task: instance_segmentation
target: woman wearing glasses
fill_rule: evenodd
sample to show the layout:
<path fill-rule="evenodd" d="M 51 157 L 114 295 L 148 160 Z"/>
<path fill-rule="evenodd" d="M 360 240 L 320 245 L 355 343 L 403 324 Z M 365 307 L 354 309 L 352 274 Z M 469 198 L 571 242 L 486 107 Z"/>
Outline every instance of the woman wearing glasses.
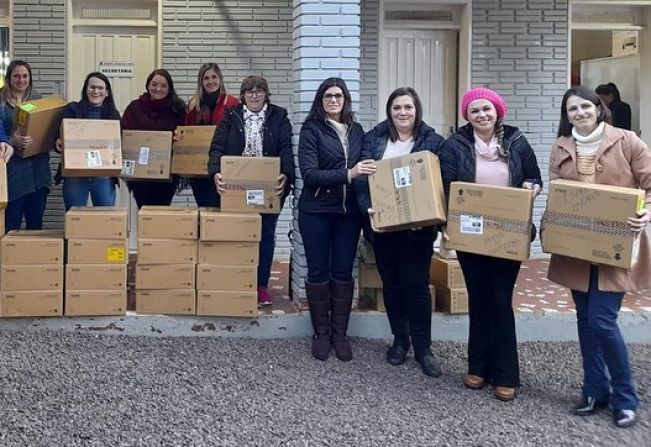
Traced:
<path fill-rule="evenodd" d="M 239 104 L 239 100 L 234 96 L 227 94 L 221 70 L 217 63 L 206 63 L 201 66 L 198 73 L 196 91 L 189 102 L 185 125 L 199 125 L 218 126 L 225 114 L 227 109 Z M 212 180 L 209 176 L 188 179 L 197 205 L 201 207 L 219 207 L 219 198 Z"/>
<path fill-rule="evenodd" d="M 312 344 L 312 355 L 319 360 L 327 360 L 332 346 L 339 360 L 346 361 L 352 360 L 352 352 L 346 336 L 354 288 L 352 270 L 361 227 L 361 216 L 351 184 L 355 178 L 375 172 L 374 160 L 360 160 L 364 132 L 360 124 L 354 121 L 351 97 L 344 81 L 338 77 L 324 80 L 317 91 L 311 109 L 300 131 L 298 159 L 304 187 L 299 200 L 299 225 L 308 266 L 308 273 L 305 286 L 314 332 Z"/>
<path fill-rule="evenodd" d="M 270 103 L 270 95 L 266 79 L 260 76 L 249 76 L 241 83 L 240 96 L 242 103 L 228 110 L 216 131 L 210 150 L 209 167 L 209 176 L 213 180 L 220 195 L 225 191 L 220 172 L 220 162 L 222 155 L 248 156 L 259 157 L 265 156 L 280 157 L 281 171 L 276 189 L 283 203 L 292 187 L 295 171 L 292 141 L 292 129 L 288 117 L 287 110 Z M 262 235 L 259 248 L 258 283 L 258 305 L 272 305 L 272 297 L 267 290 L 275 245 L 275 232 L 278 214 L 262 214 Z"/>

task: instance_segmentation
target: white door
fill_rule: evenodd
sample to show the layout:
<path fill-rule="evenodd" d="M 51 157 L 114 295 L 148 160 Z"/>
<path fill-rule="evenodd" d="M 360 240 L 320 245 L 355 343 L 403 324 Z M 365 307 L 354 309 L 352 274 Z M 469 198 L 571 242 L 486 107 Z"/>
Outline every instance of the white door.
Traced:
<path fill-rule="evenodd" d="M 393 30 L 385 28 L 380 43 L 380 64 L 378 110 L 378 121 L 386 118 L 384 106 L 390 93 L 398 87 L 411 86 L 417 91 L 423 106 L 423 119 L 439 133 L 446 136 L 454 130 L 456 121 L 457 79 L 457 31 Z"/>

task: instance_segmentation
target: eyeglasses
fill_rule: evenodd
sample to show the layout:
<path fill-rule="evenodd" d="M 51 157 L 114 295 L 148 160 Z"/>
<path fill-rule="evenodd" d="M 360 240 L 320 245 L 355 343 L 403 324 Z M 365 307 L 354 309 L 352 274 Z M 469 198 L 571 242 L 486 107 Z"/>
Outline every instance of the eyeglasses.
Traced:
<path fill-rule="evenodd" d="M 344 96 L 342 93 L 338 93 L 334 94 L 325 94 L 323 97 L 324 101 L 329 102 L 333 100 L 333 99 L 338 102 L 340 102 L 343 100 Z"/>
<path fill-rule="evenodd" d="M 250 98 L 256 97 L 259 96 L 264 96 L 265 94 L 264 90 L 249 90 L 244 93 L 245 97 Z"/>

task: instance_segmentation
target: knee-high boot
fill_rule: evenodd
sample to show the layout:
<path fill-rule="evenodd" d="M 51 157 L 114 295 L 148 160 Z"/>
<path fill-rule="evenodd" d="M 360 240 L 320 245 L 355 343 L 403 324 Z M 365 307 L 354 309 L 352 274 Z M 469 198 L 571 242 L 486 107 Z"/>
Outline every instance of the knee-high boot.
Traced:
<path fill-rule="evenodd" d="M 354 283 L 332 280 L 332 305 L 331 326 L 332 342 L 337 358 L 343 361 L 348 361 L 352 360 L 352 351 L 346 334 L 351 311 Z"/>
<path fill-rule="evenodd" d="M 312 354 L 316 359 L 324 361 L 328 358 L 331 347 L 331 330 L 330 326 L 331 296 L 331 286 L 330 281 L 322 283 L 310 283 L 306 281 L 305 284 L 307 297 L 314 334 L 312 340 Z"/>

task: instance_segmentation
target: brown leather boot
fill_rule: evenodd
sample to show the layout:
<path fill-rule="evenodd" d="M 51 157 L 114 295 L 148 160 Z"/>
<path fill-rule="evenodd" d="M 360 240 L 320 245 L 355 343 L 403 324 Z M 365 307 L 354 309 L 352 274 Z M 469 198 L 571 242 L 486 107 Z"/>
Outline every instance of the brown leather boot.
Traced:
<path fill-rule="evenodd" d="M 305 284 L 307 297 L 314 334 L 312 340 L 312 354 L 316 359 L 324 361 L 328 358 L 331 347 L 330 315 L 331 305 L 331 286 L 330 281 L 316 284 L 310 283 L 306 281 Z"/>
<path fill-rule="evenodd" d="M 332 342 L 337 358 L 342 361 L 348 361 L 352 360 L 352 351 L 346 334 L 352 305 L 354 283 L 331 280 L 332 288 L 331 334 Z"/>

